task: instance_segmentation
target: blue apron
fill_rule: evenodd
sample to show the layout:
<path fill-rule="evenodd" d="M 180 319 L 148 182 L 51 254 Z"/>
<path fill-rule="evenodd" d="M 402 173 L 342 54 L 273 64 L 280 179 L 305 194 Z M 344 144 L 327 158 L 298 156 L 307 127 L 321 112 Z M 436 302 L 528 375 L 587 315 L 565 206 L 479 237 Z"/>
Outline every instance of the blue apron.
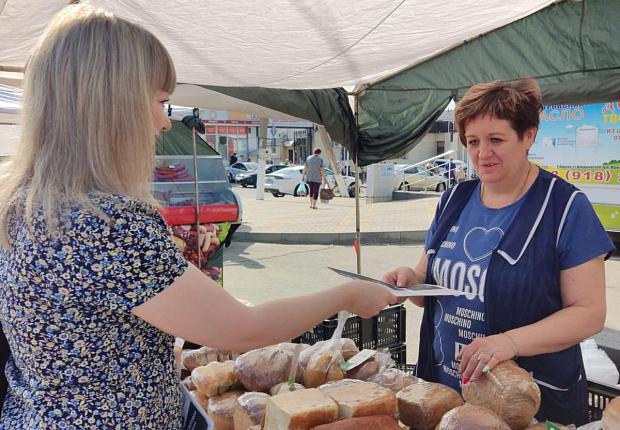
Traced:
<path fill-rule="evenodd" d="M 526 196 L 523 204 L 509 228 L 491 257 L 486 277 L 485 302 L 488 335 L 493 335 L 537 322 L 562 309 L 562 303 L 559 285 L 560 269 L 556 246 L 566 214 L 575 195 L 580 192 L 577 188 L 541 169 L 539 175 Z M 516 359 L 517 364 L 532 374 L 541 391 L 541 406 L 536 418 L 540 420 L 547 419 L 562 423 L 581 425 L 587 423 L 587 383 L 580 348 L 578 344 L 561 351 L 529 357 L 520 357 Z M 437 222 L 436 234 L 429 240 L 427 282 L 432 283 L 432 267 L 436 252 L 451 228 L 455 223 L 479 181 L 468 181 L 458 185 L 443 195 L 436 214 Z M 420 336 L 421 341 L 416 375 L 427 380 L 434 381 L 433 344 L 434 331 L 433 318 L 436 302 L 435 298 L 426 298 Z"/>

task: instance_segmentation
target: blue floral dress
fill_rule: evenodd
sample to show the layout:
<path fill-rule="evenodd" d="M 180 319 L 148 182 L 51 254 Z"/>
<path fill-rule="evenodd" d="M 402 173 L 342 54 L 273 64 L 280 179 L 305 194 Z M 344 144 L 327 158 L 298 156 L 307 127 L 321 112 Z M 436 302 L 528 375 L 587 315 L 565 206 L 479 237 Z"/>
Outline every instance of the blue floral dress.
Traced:
<path fill-rule="evenodd" d="M 30 232 L 24 221 L 23 210 L 17 210 L 8 227 L 13 250 L 9 251 L 0 247 L 0 318 L 13 355 L 5 367 L 9 390 L 4 406 L 0 428 L 8 430 L 47 429 L 179 429 L 181 425 L 180 395 L 173 354 L 173 338 L 131 314 L 131 310 L 164 289 L 185 271 L 187 264 L 169 237 L 165 223 L 156 210 L 140 201 L 117 195 L 94 194 L 90 196 L 96 208 L 108 216 L 108 220 L 89 211 L 72 206 L 62 210 L 59 234 L 50 235 L 40 211 L 36 211 Z"/>

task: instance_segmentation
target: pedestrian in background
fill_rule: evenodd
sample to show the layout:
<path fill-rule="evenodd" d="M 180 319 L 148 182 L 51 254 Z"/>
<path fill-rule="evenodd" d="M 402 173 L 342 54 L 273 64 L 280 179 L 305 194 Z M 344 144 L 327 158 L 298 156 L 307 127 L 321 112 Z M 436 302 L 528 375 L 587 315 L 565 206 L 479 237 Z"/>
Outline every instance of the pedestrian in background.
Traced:
<path fill-rule="evenodd" d="M 445 174 L 448 179 L 449 187 L 451 187 L 455 185 L 455 176 L 456 164 L 454 163 L 454 159 L 450 156 L 449 161 L 446 165 L 446 170 Z"/>
<path fill-rule="evenodd" d="M 316 205 L 319 193 L 320 186 L 325 179 L 324 166 L 323 159 L 320 157 L 321 149 L 317 148 L 313 150 L 313 154 L 307 158 L 303 172 L 302 181 L 306 181 L 309 187 L 310 209 L 317 209 Z"/>
<path fill-rule="evenodd" d="M 236 152 L 232 152 L 234 153 L 230 156 L 230 163 L 229 163 L 231 166 L 237 162 L 238 160 L 238 158 Z"/>

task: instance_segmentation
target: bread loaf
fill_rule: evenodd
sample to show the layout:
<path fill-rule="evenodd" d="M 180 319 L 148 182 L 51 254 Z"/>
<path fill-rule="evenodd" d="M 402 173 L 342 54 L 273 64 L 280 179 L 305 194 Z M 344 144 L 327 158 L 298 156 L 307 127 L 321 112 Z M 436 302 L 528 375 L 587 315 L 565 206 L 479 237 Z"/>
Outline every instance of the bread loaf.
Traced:
<path fill-rule="evenodd" d="M 512 360 L 508 360 L 499 364 L 488 373 L 483 375 L 476 381 L 463 385 L 462 391 L 465 401 L 472 404 L 488 407 L 496 413 L 514 430 L 520 430 L 525 428 L 530 424 L 540 405 L 540 389 L 528 372 L 521 368 Z"/>
<path fill-rule="evenodd" d="M 371 382 L 375 382 L 381 386 L 389 389 L 396 393 L 408 386 L 414 383 L 421 382 L 421 380 L 416 377 L 396 368 L 388 368 L 378 375 L 370 379 Z"/>
<path fill-rule="evenodd" d="M 358 384 L 348 384 L 323 391 L 329 396 L 338 404 L 339 414 L 339 419 L 366 416 L 381 415 L 396 416 L 398 413 L 398 403 L 395 394 L 390 390 L 382 387 L 374 383 L 360 381 Z"/>
<path fill-rule="evenodd" d="M 194 390 L 189 392 L 190 396 L 195 400 L 202 409 L 206 412 L 208 408 L 208 397 L 196 390 Z"/>
<path fill-rule="evenodd" d="M 243 394 L 237 398 L 234 407 L 233 414 L 234 430 L 245 430 L 254 425 L 258 425 L 262 426 L 264 422 L 265 411 L 267 399 L 271 396 L 267 394 L 260 392 L 249 392 Z"/>
<path fill-rule="evenodd" d="M 378 416 L 372 416 L 351 418 L 337 421 L 333 423 L 321 425 L 314 428 L 314 430 L 402 430 L 394 417 L 385 415 L 380 415 Z"/>
<path fill-rule="evenodd" d="M 510 428 L 495 412 L 485 407 L 476 405 L 467 404 L 455 408 L 444 414 L 435 430 L 510 430 Z"/>
<path fill-rule="evenodd" d="M 182 353 L 182 361 L 183 367 L 191 372 L 196 368 L 207 365 L 209 362 L 218 361 L 217 350 L 207 347 L 202 347 L 195 350 L 184 350 Z"/>
<path fill-rule="evenodd" d="M 340 380 L 344 378 L 344 373 L 340 366 L 343 361 L 339 351 L 326 350 L 328 351 L 320 352 L 312 356 L 305 370 L 303 381 L 303 385 L 309 388 L 315 388 L 330 381 Z"/>
<path fill-rule="evenodd" d="M 213 430 L 235 430 L 234 426 L 233 415 L 234 407 L 236 403 L 236 399 L 244 393 L 241 391 L 230 391 L 215 397 L 209 398 L 207 413 L 214 423 Z"/>
<path fill-rule="evenodd" d="M 223 363 L 216 362 L 212 362 L 205 366 L 198 367 L 192 371 L 191 379 L 197 390 L 209 397 L 214 397 L 227 391 L 239 383 L 234 371 L 234 365 L 232 361 L 228 361 Z"/>
<path fill-rule="evenodd" d="M 603 430 L 615 430 L 620 429 L 620 397 L 616 397 L 610 401 L 610 403 L 606 407 L 603 412 L 602 424 Z"/>
<path fill-rule="evenodd" d="M 343 379 L 341 380 L 328 382 L 318 387 L 318 389 L 325 393 L 336 388 L 347 385 L 353 384 L 357 384 L 363 382 L 363 381 L 356 380 L 352 379 Z"/>
<path fill-rule="evenodd" d="M 433 430 L 446 412 L 456 407 L 463 405 L 463 401 L 459 394 L 451 388 L 440 384 L 427 382 L 423 382 L 410 385 L 397 393 L 399 416 L 401 421 L 413 430 Z"/>
<path fill-rule="evenodd" d="M 373 379 L 387 369 L 394 368 L 395 364 L 388 349 L 385 348 L 375 352 L 371 357 L 353 369 L 348 370 L 346 377 L 352 379 L 357 379 L 370 382 L 375 382 Z M 359 353 L 364 354 L 365 350 Z M 352 359 L 355 360 L 356 356 Z"/>
<path fill-rule="evenodd" d="M 191 379 L 191 376 L 188 376 L 182 380 L 181 383 L 189 392 L 196 390 L 196 388 Z"/>
<path fill-rule="evenodd" d="M 235 360 L 235 371 L 240 381 L 248 391 L 258 391 L 268 393 L 273 386 L 279 383 L 287 381 L 292 363 L 292 355 L 276 348 L 263 348 L 244 353 Z M 296 382 L 301 382 L 301 369 L 297 373 Z"/>
<path fill-rule="evenodd" d="M 264 430 L 309 430 L 319 425 L 329 423 L 338 419 L 338 406 L 335 401 L 328 396 L 317 389 L 307 389 L 278 395 L 268 398 L 266 409 Z"/>
<path fill-rule="evenodd" d="M 283 382 L 274 386 L 270 389 L 270 393 L 272 396 L 275 395 L 284 393 L 289 392 L 291 391 L 287 382 Z M 305 389 L 306 388 L 302 385 L 298 383 L 294 383 L 293 385 L 293 389 L 292 391 L 296 391 L 298 390 Z"/>
<path fill-rule="evenodd" d="M 540 422 L 529 427 L 528 426 L 526 430 L 546 430 L 547 426 L 546 422 Z M 568 427 L 555 423 L 552 424 L 556 427 L 553 427 L 562 430 L 570 430 Z"/>
<path fill-rule="evenodd" d="M 300 352 L 302 352 L 310 347 L 311 346 L 307 344 L 299 343 L 284 342 L 277 345 L 277 349 L 294 354 L 297 348 L 300 348 Z"/>
<path fill-rule="evenodd" d="M 322 341 L 318 342 L 311 346 L 303 350 L 300 355 L 299 360 L 300 366 L 305 369 L 313 355 L 321 351 L 331 340 L 326 341 Z M 344 360 L 348 360 L 359 352 L 359 350 L 356 345 L 354 341 L 348 338 L 341 338 L 338 342 L 339 348 L 338 348 L 341 352 Z"/>
<path fill-rule="evenodd" d="M 380 364 L 373 356 L 370 359 L 358 366 L 352 369 L 346 373 L 346 378 L 359 380 L 364 381 L 368 381 L 372 378 L 377 376 L 381 372 Z"/>

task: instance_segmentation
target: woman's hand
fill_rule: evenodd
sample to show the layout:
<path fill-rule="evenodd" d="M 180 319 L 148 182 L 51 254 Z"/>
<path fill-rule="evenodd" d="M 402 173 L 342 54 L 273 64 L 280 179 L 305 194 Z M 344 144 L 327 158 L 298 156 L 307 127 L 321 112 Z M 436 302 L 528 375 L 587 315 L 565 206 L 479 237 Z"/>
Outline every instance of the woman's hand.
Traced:
<path fill-rule="evenodd" d="M 375 283 L 366 281 L 353 281 L 340 285 L 345 291 L 348 304 L 346 310 L 363 318 L 370 318 L 377 314 L 387 306 L 398 302 L 397 297 L 392 294 L 385 288 Z"/>
<path fill-rule="evenodd" d="M 424 280 L 420 280 L 415 271 L 409 267 L 403 266 L 387 273 L 383 277 L 383 281 L 390 284 L 394 285 L 398 287 L 404 287 L 415 284 L 421 283 Z"/>
<path fill-rule="evenodd" d="M 420 276 L 410 267 L 403 266 L 387 273 L 383 277 L 383 281 L 398 287 L 404 287 L 416 284 L 421 283 L 425 280 L 420 278 Z M 422 307 L 424 304 L 424 297 L 413 297 L 409 299 L 418 306 Z M 401 303 L 407 299 L 402 299 L 398 301 Z"/>
<path fill-rule="evenodd" d="M 512 338 L 507 333 L 503 333 L 482 338 L 477 338 L 461 350 L 455 359 L 460 360 L 459 371 L 463 376 L 463 385 L 478 379 L 482 373 L 486 373 L 502 362 L 517 356 L 518 352 L 518 347 Z"/>

